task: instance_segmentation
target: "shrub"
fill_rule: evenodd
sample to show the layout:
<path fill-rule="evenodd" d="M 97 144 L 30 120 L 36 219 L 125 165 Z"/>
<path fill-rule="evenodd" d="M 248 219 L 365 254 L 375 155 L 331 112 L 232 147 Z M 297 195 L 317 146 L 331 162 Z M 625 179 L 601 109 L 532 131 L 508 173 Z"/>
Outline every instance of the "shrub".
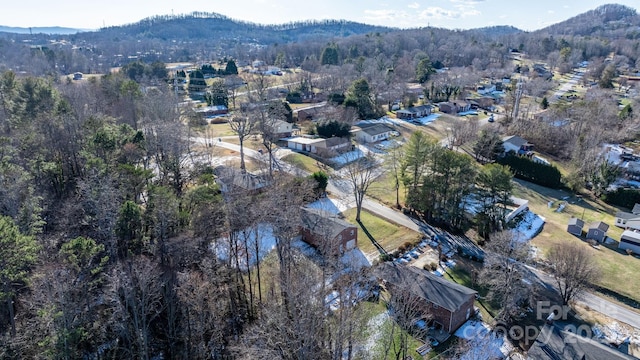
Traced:
<path fill-rule="evenodd" d="M 559 188 L 561 185 L 561 172 L 554 166 L 536 162 L 526 157 L 512 155 L 508 155 L 497 160 L 499 163 L 508 166 L 516 178 L 519 178 L 543 186 L 553 188 Z"/>
<path fill-rule="evenodd" d="M 627 249 L 625 250 L 628 256 L 629 254 L 630 256 L 633 255 L 633 251 L 631 249 Z"/>
<path fill-rule="evenodd" d="M 436 271 L 438 266 L 436 262 L 431 262 L 429 265 L 430 270 L 432 271 Z"/>

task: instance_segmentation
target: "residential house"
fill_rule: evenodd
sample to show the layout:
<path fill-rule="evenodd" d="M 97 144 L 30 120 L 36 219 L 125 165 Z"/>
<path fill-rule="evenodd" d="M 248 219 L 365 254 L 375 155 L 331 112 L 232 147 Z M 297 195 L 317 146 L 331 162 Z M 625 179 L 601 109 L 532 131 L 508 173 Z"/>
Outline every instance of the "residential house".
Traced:
<path fill-rule="evenodd" d="M 368 124 L 360 124 L 354 129 L 355 135 L 357 141 L 363 143 L 372 143 L 380 141 L 389 139 L 392 135 L 395 130 L 386 125 L 378 123 L 370 123 Z"/>
<path fill-rule="evenodd" d="M 431 114 L 431 106 L 427 105 L 419 105 L 421 106 L 409 107 L 409 108 L 396 111 L 397 118 L 408 120 L 425 117 Z"/>
<path fill-rule="evenodd" d="M 618 248 L 625 250 L 630 250 L 636 254 L 640 254 L 640 233 L 630 230 L 626 230 L 622 233 Z"/>
<path fill-rule="evenodd" d="M 493 107 L 496 103 L 496 99 L 492 97 L 486 96 L 482 96 L 484 97 L 474 98 L 466 98 L 466 101 L 470 104 L 470 108 L 473 109 L 489 109 Z"/>
<path fill-rule="evenodd" d="M 385 263 L 377 268 L 377 276 L 383 283 L 391 294 L 400 289 L 406 290 L 420 302 L 419 309 L 416 315 L 416 321 L 427 318 L 436 328 L 440 328 L 449 333 L 453 333 L 474 314 L 474 302 L 477 292 L 471 289 L 444 279 L 424 270 L 413 266 L 393 265 Z"/>
<path fill-rule="evenodd" d="M 462 112 L 469 111 L 471 108 L 471 104 L 463 100 L 454 100 L 454 101 L 438 103 L 438 107 L 441 112 L 449 114 L 456 114 Z"/>
<path fill-rule="evenodd" d="M 214 168 L 213 172 L 216 177 L 215 181 L 219 186 L 223 193 L 228 193 L 234 191 L 239 191 L 253 194 L 257 194 L 265 187 L 269 185 L 269 182 L 264 174 L 244 172 L 236 168 L 225 166 L 219 166 Z"/>
<path fill-rule="evenodd" d="M 516 135 L 508 136 L 502 139 L 504 148 L 505 150 L 505 154 L 512 151 L 519 155 L 528 154 L 533 150 L 533 145 L 526 140 Z"/>
<path fill-rule="evenodd" d="M 477 88 L 477 92 L 482 95 L 489 94 L 497 90 L 495 84 L 487 84 L 483 85 L 479 85 Z"/>
<path fill-rule="evenodd" d="M 598 221 L 591 223 L 587 231 L 586 239 L 591 239 L 595 240 L 599 242 L 604 242 L 609 225 L 601 221 Z"/>
<path fill-rule="evenodd" d="M 582 236 L 582 230 L 585 224 L 583 220 L 573 217 L 569 219 L 567 230 L 570 233 L 577 236 Z"/>
<path fill-rule="evenodd" d="M 83 73 L 79 72 L 75 72 L 73 75 L 73 80 L 81 80 L 83 77 Z"/>
<path fill-rule="evenodd" d="M 350 138 L 336 137 L 330 137 L 332 138 L 322 139 L 325 141 L 316 144 L 317 154 L 322 157 L 327 158 L 332 157 L 337 155 L 351 150 L 352 144 Z"/>
<path fill-rule="evenodd" d="M 631 212 L 625 212 L 621 211 L 616 213 L 616 220 L 615 225 L 621 228 L 627 229 L 640 230 L 640 204 L 635 204 Z"/>
<path fill-rule="evenodd" d="M 275 120 L 271 125 L 273 134 L 278 138 L 286 138 L 291 136 L 293 132 L 293 124 L 290 123 L 282 120 Z"/>
<path fill-rule="evenodd" d="M 303 241 L 317 248 L 324 254 L 338 255 L 357 247 L 357 227 L 351 224 L 331 213 L 322 210 L 310 208 L 302 208 L 300 230 Z"/>
<path fill-rule="evenodd" d="M 569 359 L 592 360 L 630 360 L 635 358 L 601 342 L 596 339 L 582 336 L 573 332 L 563 330 L 554 325 L 545 325 L 541 330 L 536 340 L 527 353 L 527 359 L 532 360 L 546 360 Z"/>
<path fill-rule="evenodd" d="M 333 137 L 328 139 L 303 137 L 287 138 L 287 147 L 294 150 L 312 153 L 324 158 L 328 158 L 350 150 L 351 150 L 351 141 L 347 138 Z"/>
<path fill-rule="evenodd" d="M 327 110 L 326 104 L 321 106 L 317 106 L 300 109 L 297 112 L 297 117 L 298 121 L 317 121 L 321 119 Z"/>
<path fill-rule="evenodd" d="M 211 105 L 213 106 L 208 106 L 195 109 L 196 113 L 204 117 L 209 117 L 219 115 L 223 115 L 228 113 L 228 109 L 226 106 L 222 105 Z"/>

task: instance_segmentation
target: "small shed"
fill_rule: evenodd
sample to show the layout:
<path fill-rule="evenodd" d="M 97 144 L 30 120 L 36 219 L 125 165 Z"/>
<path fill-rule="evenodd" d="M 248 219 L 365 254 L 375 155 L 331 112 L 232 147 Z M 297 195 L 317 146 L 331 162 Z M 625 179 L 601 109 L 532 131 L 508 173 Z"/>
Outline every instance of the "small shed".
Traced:
<path fill-rule="evenodd" d="M 572 217 L 571 216 L 568 223 L 567 232 L 577 236 L 582 236 L 582 230 L 584 226 L 584 221 L 578 218 Z"/>
<path fill-rule="evenodd" d="M 598 221 L 591 224 L 588 229 L 586 238 L 595 240 L 599 242 L 604 242 L 606 235 L 607 230 L 608 232 L 609 225 L 601 221 Z"/>

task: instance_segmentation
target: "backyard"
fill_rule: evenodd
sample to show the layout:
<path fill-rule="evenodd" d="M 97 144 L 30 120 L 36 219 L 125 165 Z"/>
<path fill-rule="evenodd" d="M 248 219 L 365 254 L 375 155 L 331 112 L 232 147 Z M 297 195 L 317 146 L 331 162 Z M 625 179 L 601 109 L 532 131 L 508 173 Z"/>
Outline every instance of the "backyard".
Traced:
<path fill-rule="evenodd" d="M 590 199 L 574 196 L 566 191 L 550 189 L 520 180 L 515 180 L 514 195 L 529 200 L 529 207 L 535 213 L 544 217 L 546 221 L 542 232 L 532 240 L 532 245 L 536 247 L 542 252 L 538 255 L 545 256 L 554 245 L 564 242 L 571 242 L 589 246 L 586 242 L 566 231 L 568 220 L 573 216 L 584 220 L 587 227 L 591 222 L 602 221 L 610 225 L 607 235 L 615 240 L 619 239 L 622 232 L 620 228 L 614 226 L 615 220 L 614 214 L 618 209 L 609 205 Z M 640 259 L 618 251 L 617 246 L 617 240 L 612 244 L 599 247 L 595 254 L 594 259 L 601 268 L 603 275 L 597 285 L 640 302 L 640 278 L 634 276 L 640 272 Z M 561 212 L 556 211 L 561 201 L 567 201 L 566 205 Z M 554 201 L 553 206 L 549 207 L 550 201 Z"/>

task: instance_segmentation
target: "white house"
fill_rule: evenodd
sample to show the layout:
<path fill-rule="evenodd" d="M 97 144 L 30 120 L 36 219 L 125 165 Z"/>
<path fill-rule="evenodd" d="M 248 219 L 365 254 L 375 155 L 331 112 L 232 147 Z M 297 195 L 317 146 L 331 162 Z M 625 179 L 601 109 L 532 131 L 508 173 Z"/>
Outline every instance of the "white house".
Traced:
<path fill-rule="evenodd" d="M 627 250 L 628 249 L 632 251 L 636 254 L 640 254 L 640 233 L 633 231 L 629 230 L 625 230 L 621 235 L 621 239 L 619 243 L 619 249 Z"/>
<path fill-rule="evenodd" d="M 513 135 L 511 136 L 507 136 L 502 139 L 504 148 L 506 153 L 513 151 L 517 154 L 523 154 L 533 150 L 533 144 L 528 143 L 528 141 L 518 136 Z"/>
<path fill-rule="evenodd" d="M 616 213 L 616 219 L 615 226 L 625 229 L 640 230 L 640 204 L 635 204 L 633 208 L 631 213 L 621 211 Z"/>
<path fill-rule="evenodd" d="M 372 143 L 380 141 L 389 139 L 394 133 L 394 129 L 391 128 L 383 124 L 377 123 L 371 124 L 361 124 L 356 127 L 360 129 L 354 129 L 355 136 L 357 141 L 363 143 Z"/>
<path fill-rule="evenodd" d="M 275 120 L 273 124 L 272 125 L 272 130 L 274 134 L 278 137 L 283 138 L 289 137 L 292 135 L 293 129 L 293 124 L 282 120 Z"/>

